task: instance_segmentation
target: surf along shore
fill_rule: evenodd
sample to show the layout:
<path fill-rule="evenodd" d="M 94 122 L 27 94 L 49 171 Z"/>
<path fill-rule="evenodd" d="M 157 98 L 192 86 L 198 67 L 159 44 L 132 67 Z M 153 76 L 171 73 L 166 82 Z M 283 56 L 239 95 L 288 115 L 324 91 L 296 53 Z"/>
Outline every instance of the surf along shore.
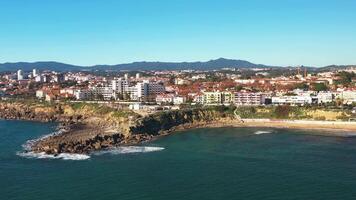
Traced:
<path fill-rule="evenodd" d="M 163 111 L 144 116 L 139 115 L 129 110 L 118 110 L 107 105 L 91 104 L 74 104 L 62 103 L 50 105 L 37 103 L 7 102 L 0 102 L 0 118 L 5 119 L 45 121 L 54 121 L 60 124 L 61 133 L 45 137 L 34 141 L 28 151 L 57 155 L 61 153 L 76 153 L 85 154 L 96 150 L 100 150 L 119 146 L 132 145 L 152 140 L 158 137 L 166 135 L 179 130 L 183 130 L 195 128 L 216 127 L 259 127 L 282 128 L 309 129 L 327 130 L 329 134 L 337 136 L 353 136 L 356 131 L 356 122 L 332 121 L 290 120 L 250 119 L 242 119 L 237 116 L 235 112 L 236 107 L 226 107 L 222 106 L 184 109 L 172 111 Z"/>

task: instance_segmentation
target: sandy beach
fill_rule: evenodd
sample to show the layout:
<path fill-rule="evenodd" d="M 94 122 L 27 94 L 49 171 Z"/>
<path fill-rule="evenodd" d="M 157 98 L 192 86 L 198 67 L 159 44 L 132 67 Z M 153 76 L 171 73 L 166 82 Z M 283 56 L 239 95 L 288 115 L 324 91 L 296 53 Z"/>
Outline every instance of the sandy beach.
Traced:
<path fill-rule="evenodd" d="M 326 131 L 327 134 L 330 134 L 346 136 L 356 136 L 356 122 L 334 121 L 325 121 L 303 120 L 283 120 L 261 119 L 243 119 L 243 123 L 238 126 L 255 127 L 261 127 L 280 128 L 303 129 L 310 129 L 322 131 Z"/>

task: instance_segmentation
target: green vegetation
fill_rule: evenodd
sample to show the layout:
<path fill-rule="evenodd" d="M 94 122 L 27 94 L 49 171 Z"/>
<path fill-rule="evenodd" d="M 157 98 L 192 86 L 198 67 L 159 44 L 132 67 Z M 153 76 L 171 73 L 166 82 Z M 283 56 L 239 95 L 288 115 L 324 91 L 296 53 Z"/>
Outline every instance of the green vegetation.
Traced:
<path fill-rule="evenodd" d="M 315 83 L 311 86 L 313 86 L 314 90 L 319 92 L 320 91 L 327 91 L 328 89 L 327 85 L 324 83 Z"/>
<path fill-rule="evenodd" d="M 344 86 L 350 86 L 351 82 L 352 84 L 352 79 L 356 77 L 356 74 L 352 72 L 352 73 L 347 72 L 343 71 L 341 72 L 339 72 L 338 77 L 341 79 L 336 81 L 335 82 L 336 85 L 340 85 L 340 84 Z"/>
<path fill-rule="evenodd" d="M 308 85 L 305 83 L 299 83 L 295 85 L 295 89 L 309 90 L 307 89 L 309 89 L 309 85 Z"/>
<path fill-rule="evenodd" d="M 312 117 L 307 115 L 307 108 L 301 107 L 294 107 L 286 105 L 282 105 L 280 106 L 263 107 L 259 107 L 247 106 L 239 107 L 236 109 L 236 113 L 242 118 L 260 118 L 279 119 L 309 119 Z"/>

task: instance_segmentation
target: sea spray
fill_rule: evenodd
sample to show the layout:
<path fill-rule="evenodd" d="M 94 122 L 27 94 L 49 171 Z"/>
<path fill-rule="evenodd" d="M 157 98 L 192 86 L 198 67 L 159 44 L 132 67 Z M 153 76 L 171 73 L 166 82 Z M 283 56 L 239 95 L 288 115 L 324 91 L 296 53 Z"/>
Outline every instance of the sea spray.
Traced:
<path fill-rule="evenodd" d="M 85 154 L 64 153 L 61 153 L 57 155 L 49 154 L 44 153 L 46 152 L 35 152 L 31 151 L 31 147 L 36 143 L 40 141 L 54 136 L 59 135 L 66 131 L 63 127 L 58 127 L 57 130 L 49 134 L 43 135 L 38 138 L 30 140 L 27 140 L 22 146 L 24 151 L 20 152 L 17 152 L 16 155 L 27 158 L 38 159 L 52 159 L 73 160 L 85 160 L 90 158 L 90 156 Z"/>
<path fill-rule="evenodd" d="M 25 151 L 30 151 L 32 146 L 36 143 L 40 141 L 48 138 L 54 136 L 59 135 L 66 131 L 64 128 L 58 128 L 58 130 L 49 134 L 43 135 L 38 138 L 30 140 L 27 140 L 22 146 Z"/>
<path fill-rule="evenodd" d="M 37 153 L 35 152 L 17 152 L 16 154 L 19 156 L 27 158 L 38 159 L 53 159 L 72 160 L 86 160 L 90 158 L 90 156 L 89 155 L 81 154 L 63 153 L 61 153 L 57 155 L 47 154 L 44 152 Z"/>
<path fill-rule="evenodd" d="M 254 132 L 255 135 L 268 134 L 273 132 L 271 131 L 258 131 Z"/>
<path fill-rule="evenodd" d="M 161 151 L 165 149 L 163 147 L 159 147 L 141 146 L 123 146 L 121 147 L 109 148 L 109 149 L 93 152 L 92 154 L 97 156 L 105 154 L 117 155 L 119 154 L 138 153 L 146 153 L 150 152 Z"/>

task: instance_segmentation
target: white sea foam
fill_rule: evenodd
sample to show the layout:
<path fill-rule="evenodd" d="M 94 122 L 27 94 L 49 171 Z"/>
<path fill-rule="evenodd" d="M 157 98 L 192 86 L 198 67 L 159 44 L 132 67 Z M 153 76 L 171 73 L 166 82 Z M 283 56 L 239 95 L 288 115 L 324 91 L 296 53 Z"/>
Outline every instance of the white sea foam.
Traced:
<path fill-rule="evenodd" d="M 36 139 L 29 140 L 25 142 L 22 146 L 24 150 L 23 152 L 17 152 L 16 154 L 19 156 L 27 158 L 38 159 L 53 159 L 72 160 L 85 160 L 90 158 L 90 156 L 88 155 L 82 154 L 62 153 L 57 155 L 47 154 L 44 152 L 37 153 L 30 151 L 32 146 L 37 142 L 53 136 L 59 135 L 59 134 L 63 133 L 64 129 L 59 129 L 59 130 L 49 134 L 44 135 Z"/>
<path fill-rule="evenodd" d="M 273 131 L 257 131 L 253 133 L 257 135 L 264 134 L 273 133 L 271 132 Z"/>
<path fill-rule="evenodd" d="M 26 152 L 17 152 L 16 154 L 19 156 L 27 158 L 36 159 L 51 159 L 72 160 L 86 160 L 92 157 L 89 156 L 91 155 L 81 154 L 65 153 L 61 153 L 57 155 L 47 154 L 44 152 L 37 153 L 30 151 Z M 138 153 L 145 153 L 159 151 L 164 150 L 164 148 L 162 147 L 158 147 L 138 146 L 124 146 L 126 147 L 122 147 L 110 148 L 110 149 L 93 152 L 92 155 L 98 156 L 106 154 L 117 155 L 121 154 Z"/>
<path fill-rule="evenodd" d="M 109 154 L 116 155 L 120 154 L 137 153 L 146 153 L 151 152 L 164 150 L 164 148 L 162 147 L 158 147 L 140 146 L 125 146 L 123 147 L 118 147 L 112 148 L 105 150 L 94 152 L 91 154 L 98 156 L 98 155 Z"/>
<path fill-rule="evenodd" d="M 24 150 L 29 151 L 30 151 L 32 146 L 37 142 L 43 140 L 52 136 L 55 136 L 60 134 L 64 132 L 64 129 L 59 129 L 59 130 L 49 134 L 44 135 L 38 138 L 30 140 L 27 140 L 22 146 Z"/>
<path fill-rule="evenodd" d="M 90 155 L 80 154 L 62 153 L 57 155 L 46 154 L 45 152 L 38 153 L 32 152 L 18 152 L 17 155 L 23 157 L 27 158 L 40 159 L 54 159 L 71 160 L 86 160 L 90 158 Z"/>

